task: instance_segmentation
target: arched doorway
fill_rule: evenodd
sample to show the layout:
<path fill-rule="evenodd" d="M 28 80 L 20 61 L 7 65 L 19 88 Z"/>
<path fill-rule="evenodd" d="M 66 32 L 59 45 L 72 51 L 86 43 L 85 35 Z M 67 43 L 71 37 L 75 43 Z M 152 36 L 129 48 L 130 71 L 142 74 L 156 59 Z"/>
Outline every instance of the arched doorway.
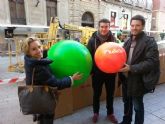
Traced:
<path fill-rule="evenodd" d="M 85 12 L 82 16 L 82 21 L 81 25 L 84 26 L 94 27 L 94 21 L 93 14 L 90 12 Z"/>

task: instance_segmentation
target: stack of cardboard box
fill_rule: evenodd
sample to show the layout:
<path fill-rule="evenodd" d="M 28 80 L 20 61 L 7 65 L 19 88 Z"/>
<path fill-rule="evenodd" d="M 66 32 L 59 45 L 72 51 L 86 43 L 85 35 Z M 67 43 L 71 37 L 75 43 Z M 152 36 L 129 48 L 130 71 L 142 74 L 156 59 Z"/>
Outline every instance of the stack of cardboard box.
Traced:
<path fill-rule="evenodd" d="M 92 101 L 92 95 L 93 97 L 92 89 L 91 78 L 89 77 L 85 83 L 78 87 L 72 88 L 73 102 L 73 109 L 74 111 L 78 109 L 83 108 L 83 107 L 91 105 Z"/>
<path fill-rule="evenodd" d="M 55 118 L 57 118 L 70 114 L 79 109 L 87 106 L 92 105 L 93 96 L 93 92 L 92 87 L 91 77 L 89 77 L 86 82 L 78 87 L 69 88 L 59 91 L 59 99 L 55 112 Z M 117 86 L 117 84 L 116 82 L 115 95 L 116 96 L 121 96 L 121 88 Z M 101 98 L 101 101 L 105 100 L 106 96 L 105 87 L 103 87 L 102 94 L 100 100 Z M 117 82 L 117 78 L 116 81 Z"/>
<path fill-rule="evenodd" d="M 161 83 L 165 83 L 165 46 L 164 48 L 162 43 L 162 46 L 160 43 L 159 45 L 159 51 L 160 65 L 160 70 L 161 74 L 160 72 L 160 78 L 158 83 L 160 84 Z"/>
<path fill-rule="evenodd" d="M 78 87 L 70 88 L 63 90 L 59 91 L 59 101 L 56 108 L 55 113 L 55 117 L 57 118 L 70 114 L 79 109 L 87 106 L 92 105 L 93 95 L 92 84 L 91 77 L 89 77 L 85 83 Z M 165 51 L 165 47 L 162 47 L 162 45 L 159 45 L 159 49 L 160 63 L 161 73 L 159 81 L 159 83 L 165 83 Z M 118 74 L 116 77 L 115 95 L 116 96 L 120 96 L 122 95 L 121 91 L 121 87 L 122 86 L 118 87 Z M 105 86 L 104 88 L 103 86 L 102 94 L 100 99 L 103 100 L 107 99 L 106 98 Z"/>
<path fill-rule="evenodd" d="M 73 113 L 73 102 L 72 98 L 73 100 L 72 89 L 70 88 L 66 88 L 68 89 L 60 90 L 59 93 L 59 98 L 55 111 L 55 118 L 58 118 L 69 114 Z"/>

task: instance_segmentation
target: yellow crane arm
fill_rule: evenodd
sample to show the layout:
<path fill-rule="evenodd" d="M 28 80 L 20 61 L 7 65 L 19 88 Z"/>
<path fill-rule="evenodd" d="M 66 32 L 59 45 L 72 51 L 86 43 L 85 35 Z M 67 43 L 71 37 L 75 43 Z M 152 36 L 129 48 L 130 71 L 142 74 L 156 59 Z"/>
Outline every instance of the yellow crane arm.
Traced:
<path fill-rule="evenodd" d="M 87 44 L 89 40 L 92 35 L 96 30 L 95 28 L 88 27 L 84 27 L 71 24 L 64 24 L 64 29 L 65 29 L 73 31 L 78 31 L 82 33 L 81 38 L 81 43 L 86 44 Z"/>

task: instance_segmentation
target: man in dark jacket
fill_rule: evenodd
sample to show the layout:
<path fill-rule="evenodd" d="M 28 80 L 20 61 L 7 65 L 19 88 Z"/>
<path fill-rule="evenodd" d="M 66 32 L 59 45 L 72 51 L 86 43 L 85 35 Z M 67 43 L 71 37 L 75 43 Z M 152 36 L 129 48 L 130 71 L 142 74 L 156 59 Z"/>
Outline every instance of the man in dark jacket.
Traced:
<path fill-rule="evenodd" d="M 154 39 L 154 38 L 147 36 L 146 35 L 143 31 L 145 25 L 145 21 L 144 17 L 140 15 L 137 15 L 133 17 L 132 18 L 130 23 L 131 27 L 131 35 L 129 39 L 125 42 L 124 47 L 126 51 L 128 57 L 127 58 L 127 64 L 119 71 L 123 72 L 122 79 L 124 75 L 126 77 L 125 78 L 123 82 L 123 90 L 124 112 L 123 121 L 119 124 L 131 124 L 132 118 L 133 108 L 134 106 L 135 114 L 135 123 L 133 124 L 143 124 L 144 122 L 144 110 L 143 97 L 146 92 L 145 82 L 144 79 L 144 75 L 148 74 L 154 70 L 158 73 L 159 73 L 159 54 L 157 45 Z M 153 78 L 156 74 L 151 77 L 149 78 Z"/>
<path fill-rule="evenodd" d="M 93 110 L 94 114 L 92 119 L 95 124 L 98 120 L 99 115 L 100 99 L 101 94 L 103 85 L 105 82 L 106 94 L 107 94 L 106 98 L 107 116 L 110 121 L 114 123 L 117 123 L 117 119 L 115 117 L 113 113 L 114 113 L 113 108 L 113 101 L 115 86 L 115 78 L 116 74 L 108 74 L 103 72 L 97 67 L 95 62 L 94 59 L 94 55 L 96 50 L 99 46 L 105 42 L 114 42 L 114 38 L 110 30 L 109 31 L 110 25 L 110 24 L 109 20 L 105 19 L 103 19 L 99 21 L 99 30 L 93 33 L 93 34 L 89 41 L 87 46 L 92 56 L 93 60 L 93 66 L 91 74 L 92 74 L 92 78 L 93 96 Z"/>

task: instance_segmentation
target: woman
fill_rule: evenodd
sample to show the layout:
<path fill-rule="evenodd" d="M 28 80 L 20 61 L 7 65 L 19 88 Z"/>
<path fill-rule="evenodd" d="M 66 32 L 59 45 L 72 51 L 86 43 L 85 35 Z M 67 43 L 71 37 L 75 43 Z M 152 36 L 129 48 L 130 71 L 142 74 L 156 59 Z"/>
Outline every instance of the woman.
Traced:
<path fill-rule="evenodd" d="M 34 69 L 34 80 L 33 78 L 34 85 L 44 85 L 46 84 L 50 86 L 57 87 L 59 88 L 57 89 L 61 89 L 69 87 L 73 84 L 74 80 L 80 80 L 82 76 L 81 74 L 77 73 L 73 74 L 73 76 L 64 77 L 63 79 L 57 79 L 54 75 L 53 76 L 49 67 L 49 64 L 53 62 L 52 61 L 46 58 L 43 58 L 43 50 L 41 46 L 41 44 L 39 40 L 35 38 L 27 38 L 25 41 L 23 49 L 24 50 L 25 58 L 24 56 L 25 61 L 25 65 L 26 81 L 26 85 L 31 85 L 32 79 L 32 73 Z M 54 114 L 43 114 L 45 115 L 34 116 L 34 120 L 39 120 L 39 124 L 53 124 L 53 122 Z"/>

